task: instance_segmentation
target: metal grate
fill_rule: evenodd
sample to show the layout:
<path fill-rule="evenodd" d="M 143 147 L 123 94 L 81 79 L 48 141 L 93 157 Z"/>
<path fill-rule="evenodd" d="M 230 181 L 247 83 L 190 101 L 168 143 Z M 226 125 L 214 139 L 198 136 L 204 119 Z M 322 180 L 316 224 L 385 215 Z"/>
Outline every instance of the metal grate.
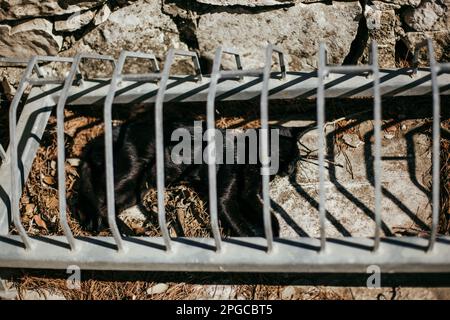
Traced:
<path fill-rule="evenodd" d="M 116 65 L 113 57 L 91 54 L 79 54 L 73 58 L 64 58 L 36 56 L 28 61 L 14 59 L 0 58 L 0 64 L 28 64 L 9 110 L 10 144 L 7 153 L 0 147 L 0 155 L 3 160 L 0 171 L 0 267 L 61 268 L 74 264 L 86 269 L 146 270 L 312 272 L 365 272 L 368 265 L 377 264 L 386 272 L 450 272 L 450 237 L 437 237 L 439 213 L 440 95 L 450 95 L 450 86 L 439 87 L 439 83 L 450 84 L 450 64 L 435 63 L 432 43 L 428 40 L 430 68 L 380 70 L 378 66 L 377 43 L 371 44 L 371 64 L 367 66 L 331 66 L 326 63 L 326 47 L 322 44 L 319 50 L 319 69 L 313 72 L 287 72 L 284 51 L 272 45 L 267 46 L 264 67 L 260 69 L 243 70 L 239 53 L 231 48 L 217 48 L 211 76 L 202 75 L 197 53 L 170 49 L 161 72 L 154 54 L 123 51 Z M 269 99 L 316 98 L 317 106 L 319 177 L 319 201 L 320 239 L 305 237 L 297 240 L 274 237 L 270 217 L 269 175 L 262 173 L 263 196 L 264 238 L 220 238 L 218 217 L 215 156 L 209 154 L 209 206 L 213 238 L 171 238 L 166 223 L 164 204 L 165 179 L 164 175 L 163 110 L 164 102 L 207 101 L 207 127 L 211 133 L 215 126 L 215 102 L 225 100 L 248 100 L 259 96 L 262 137 L 262 172 L 267 173 L 269 154 L 268 145 Z M 381 96 L 427 95 L 431 94 L 433 100 L 432 189 L 432 225 L 429 239 L 414 237 L 381 237 L 381 125 Z M 326 211 L 325 178 L 325 130 L 325 97 L 354 97 L 372 96 L 374 100 L 374 156 L 375 226 L 373 239 L 349 237 L 340 239 L 327 238 L 325 230 Z M 162 238 L 122 237 L 116 224 L 112 138 L 112 103 L 133 103 L 137 102 L 155 103 L 155 113 L 157 172 L 158 217 Z M 64 122 L 64 106 L 69 105 L 86 105 L 103 104 L 104 110 L 108 221 L 113 237 L 75 238 L 68 225 L 65 183 Z M 32 135 L 42 137 L 50 113 L 56 102 L 57 130 L 59 218 L 65 237 L 30 237 L 21 223 L 19 205 L 21 193 L 39 144 L 36 140 L 28 139 Z M 84 58 L 111 61 L 115 66 L 111 79 L 99 81 L 83 80 L 80 73 L 80 63 Z M 70 73 L 63 79 L 47 79 L 39 69 L 39 62 L 71 63 Z M 153 73 L 123 74 L 123 67 L 128 58 L 146 59 L 152 62 Z M 193 60 L 195 74 L 186 76 L 171 75 L 171 67 L 176 55 Z M 236 70 L 220 70 L 223 54 L 235 56 Z M 16 109 L 28 84 L 33 86 L 18 122 Z M 20 236 L 7 235 L 11 218 Z M 280 71 L 272 71 L 272 57 L 276 53 Z M 208 135 L 208 142 L 214 144 L 213 135 Z M 31 77 L 34 70 L 38 78 Z"/>

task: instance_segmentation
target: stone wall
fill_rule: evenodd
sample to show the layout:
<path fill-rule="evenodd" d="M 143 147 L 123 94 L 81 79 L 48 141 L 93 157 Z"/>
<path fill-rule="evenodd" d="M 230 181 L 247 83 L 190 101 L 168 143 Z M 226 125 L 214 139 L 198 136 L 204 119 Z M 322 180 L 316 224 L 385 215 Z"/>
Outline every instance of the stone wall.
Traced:
<path fill-rule="evenodd" d="M 123 0 L 99 1 L 75 0 L 69 1 L 47 0 L 0 0 L 0 56 L 28 57 L 35 54 L 69 56 L 81 51 L 88 51 L 117 56 L 122 49 L 154 52 L 162 62 L 169 47 L 198 51 L 205 73 L 210 66 L 215 48 L 221 44 L 238 48 L 242 54 L 244 66 L 249 67 L 261 66 L 264 46 L 269 42 L 279 45 L 289 53 L 289 66 L 295 70 L 316 68 L 318 45 L 321 40 L 326 42 L 332 63 L 366 63 L 368 58 L 368 46 L 371 39 L 377 40 L 380 47 L 380 66 L 385 67 L 403 66 L 411 62 L 411 51 L 428 35 L 435 40 L 437 59 L 450 60 L 450 23 L 449 14 L 450 0 L 389 0 L 368 2 L 364 1 L 274 0 L 146 0 L 127 1 Z"/>

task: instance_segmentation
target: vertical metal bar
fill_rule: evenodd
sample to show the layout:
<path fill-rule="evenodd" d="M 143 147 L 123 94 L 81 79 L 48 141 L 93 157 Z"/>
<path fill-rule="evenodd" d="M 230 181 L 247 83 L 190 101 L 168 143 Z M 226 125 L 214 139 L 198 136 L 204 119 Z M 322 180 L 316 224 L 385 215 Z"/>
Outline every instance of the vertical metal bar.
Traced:
<path fill-rule="evenodd" d="M 283 52 L 278 51 L 278 54 L 280 66 L 280 70 L 282 74 L 282 79 L 285 79 L 286 77 L 287 69 L 284 54 Z"/>
<path fill-rule="evenodd" d="M 434 50 L 432 40 L 428 38 L 428 50 L 430 66 L 432 90 L 433 108 L 433 121 L 432 154 L 432 222 L 431 231 L 428 248 L 428 252 L 432 251 L 435 244 L 437 235 L 439 218 L 440 190 L 440 95 L 437 77 L 439 67 L 437 66 L 434 55 Z"/>
<path fill-rule="evenodd" d="M 171 251 L 171 240 L 167 225 L 166 226 L 165 205 L 165 178 L 163 128 L 163 105 L 164 97 L 170 75 L 171 66 L 173 62 L 175 55 L 186 56 L 191 57 L 194 63 L 195 70 L 197 77 L 197 81 L 201 81 L 202 77 L 198 57 L 194 52 L 170 49 L 167 55 L 163 70 L 161 75 L 160 86 L 157 93 L 155 101 L 155 123 L 156 153 L 157 175 L 157 195 L 158 215 L 158 219 L 166 248 L 167 251 Z"/>
<path fill-rule="evenodd" d="M 419 62 L 418 61 L 418 57 L 420 49 L 421 46 L 416 46 L 413 53 L 413 59 L 412 64 L 413 70 L 412 75 L 416 75 L 418 71 Z"/>
<path fill-rule="evenodd" d="M 69 75 L 67 76 L 57 104 L 57 151 L 58 157 L 57 161 L 58 179 L 59 216 L 61 225 L 72 250 L 76 250 L 77 248 L 76 242 L 67 220 L 67 211 L 65 180 L 65 154 L 64 131 L 64 109 L 69 93 L 71 87 L 77 73 L 79 73 L 79 67 L 81 60 L 87 58 L 112 61 L 114 64 L 114 59 L 109 56 L 104 56 L 87 53 L 78 53 L 75 57 L 72 63 Z M 112 226 L 110 223 L 111 231 L 119 248 L 121 247 L 121 237 L 114 219 Z"/>
<path fill-rule="evenodd" d="M 269 156 L 269 150 L 268 133 L 269 129 L 268 120 L 269 115 L 268 112 L 268 98 L 269 84 L 271 73 L 272 55 L 274 51 L 278 52 L 280 68 L 283 76 L 285 77 L 286 71 L 283 52 L 272 45 L 269 44 L 266 49 L 265 63 L 263 71 L 263 79 L 261 92 L 260 107 L 261 131 L 260 142 L 261 140 L 260 150 L 262 169 L 261 168 L 262 180 L 263 208 L 263 216 L 265 235 L 267 242 L 267 249 L 269 253 L 273 251 L 273 232 L 271 220 L 270 192 L 269 187 L 270 179 Z M 273 151 L 270 157 L 274 156 Z"/>
<path fill-rule="evenodd" d="M 326 247 L 325 218 L 326 209 L 325 204 L 326 197 L 325 192 L 325 170 L 324 161 L 326 144 L 324 128 L 325 116 L 325 97 L 324 78 L 327 74 L 326 59 L 326 51 L 324 43 L 320 43 L 319 50 L 318 84 L 317 95 L 317 123 L 319 136 L 318 139 L 318 149 L 319 171 L 319 208 L 320 230 L 320 236 L 321 242 L 320 251 L 324 251 Z"/>
<path fill-rule="evenodd" d="M 125 52 L 122 51 L 118 60 L 118 63 L 114 69 L 109 89 L 104 104 L 104 127 L 105 133 L 104 137 L 105 141 L 105 158 L 107 202 L 108 223 L 110 227 L 114 224 L 117 229 L 116 220 L 115 204 L 114 183 L 114 178 L 113 147 L 112 120 L 112 105 L 120 76 L 126 57 Z M 115 232 L 115 240 L 119 251 L 124 251 L 124 244 L 122 238 L 118 229 Z"/>
<path fill-rule="evenodd" d="M 110 85 L 105 101 L 104 106 L 105 152 L 107 199 L 108 222 L 110 226 L 116 224 L 115 200 L 114 185 L 114 167 L 113 150 L 112 117 L 112 106 L 119 81 L 120 81 L 123 68 L 127 57 L 132 57 L 149 59 L 153 62 L 155 70 L 160 70 L 153 54 L 137 53 L 126 51 L 122 51 L 119 57 L 118 62 L 113 72 L 113 73 Z M 116 238 L 115 238 L 117 245 L 119 251 L 125 251 L 126 247 L 117 229 Z"/>
<path fill-rule="evenodd" d="M 157 179 L 157 197 L 158 219 L 160 227 L 166 248 L 167 251 L 171 251 L 171 241 L 168 228 L 166 224 L 165 207 L 165 181 L 164 154 L 163 131 L 163 104 L 164 96 L 170 74 L 170 70 L 174 57 L 174 50 L 170 49 L 166 58 L 160 82 L 160 86 L 157 93 L 155 104 L 155 127 L 156 149 Z"/>
<path fill-rule="evenodd" d="M 17 112 L 17 108 L 28 83 L 28 80 L 32 73 L 34 67 L 37 61 L 37 57 L 33 56 L 30 60 L 24 73 L 20 81 L 16 93 L 10 106 L 9 113 L 10 157 L 11 185 L 11 209 L 13 222 L 24 244 L 26 250 L 32 250 L 33 245 L 22 224 L 20 215 L 19 204 L 22 184 L 20 180 L 20 171 L 18 165 L 18 148 L 16 132 Z"/>
<path fill-rule="evenodd" d="M 215 100 L 217 88 L 217 84 L 220 77 L 220 68 L 223 50 L 220 46 L 216 51 L 209 86 L 207 100 L 207 116 L 208 146 L 213 145 L 213 147 L 215 154 L 208 154 L 208 168 L 209 190 L 209 205 L 211 217 L 211 225 L 213 234 L 215 241 L 216 251 L 220 252 L 222 248 L 222 244 L 219 226 L 217 198 L 217 188 L 216 165 L 216 146 L 214 132 L 215 134 Z M 210 147 L 207 149 L 211 150 Z"/>
<path fill-rule="evenodd" d="M 4 146 L 0 145 L 0 159 L 4 162 L 6 162 L 7 158 L 6 152 L 3 147 Z"/>
<path fill-rule="evenodd" d="M 208 146 L 213 146 L 212 150 L 216 151 L 215 134 L 215 100 L 218 82 L 221 77 L 221 71 L 220 71 L 222 56 L 225 53 L 234 55 L 236 63 L 237 70 L 242 70 L 242 66 L 239 53 L 232 48 L 219 47 L 216 51 L 212 71 L 210 78 L 210 82 L 207 99 L 207 130 Z M 220 252 L 222 247 L 221 234 L 220 236 L 217 202 L 217 188 L 216 165 L 216 153 L 215 154 L 208 153 L 208 168 L 209 190 L 209 204 L 211 216 L 211 224 L 214 240 L 215 238 L 216 251 Z M 238 79 L 242 80 L 245 76 L 241 75 Z M 210 147 L 207 149 L 211 150 Z"/>
<path fill-rule="evenodd" d="M 70 71 L 65 80 L 63 88 L 56 108 L 57 124 L 57 162 L 58 184 L 59 217 L 62 228 L 72 251 L 76 251 L 77 247 L 76 242 L 67 220 L 66 190 L 65 181 L 66 183 L 65 168 L 65 152 L 64 129 L 64 109 L 67 98 L 69 94 L 69 90 L 75 77 L 80 61 L 80 57 L 78 54 L 72 63 Z"/>
<path fill-rule="evenodd" d="M 270 179 L 269 166 L 268 133 L 268 95 L 270 75 L 272 60 L 272 54 L 273 50 L 271 45 L 267 45 L 266 52 L 265 63 L 263 71 L 263 79 L 261 92 L 260 105 L 261 134 L 260 139 L 261 144 L 260 147 L 262 184 L 263 206 L 263 218 L 266 241 L 267 241 L 267 250 L 269 253 L 273 251 L 273 231 L 271 222 L 269 185 Z M 272 153 L 271 156 L 275 156 Z"/>
<path fill-rule="evenodd" d="M 381 128 L 382 114 L 381 105 L 380 82 L 379 77 L 378 54 L 378 47 L 376 41 L 373 40 L 371 45 L 372 61 L 371 65 L 373 69 L 372 73 L 373 77 L 374 112 L 374 137 L 375 143 L 374 170 L 375 205 L 375 221 L 376 223 L 374 239 L 374 245 L 373 250 L 377 252 L 380 242 L 381 218 L 381 202 L 382 198 L 381 185 L 382 166 L 381 159 Z"/>

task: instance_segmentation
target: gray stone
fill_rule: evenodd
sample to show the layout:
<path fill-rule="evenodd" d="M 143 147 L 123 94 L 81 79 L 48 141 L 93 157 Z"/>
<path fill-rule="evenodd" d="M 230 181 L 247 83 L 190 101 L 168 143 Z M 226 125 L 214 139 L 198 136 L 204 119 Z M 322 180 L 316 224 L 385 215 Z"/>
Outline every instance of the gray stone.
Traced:
<path fill-rule="evenodd" d="M 397 17 L 394 10 L 387 10 L 385 11 L 380 11 L 379 27 L 369 30 L 369 34 L 372 40 L 377 41 L 378 47 L 378 62 L 381 68 L 385 68 L 396 67 L 395 54 L 395 46 L 397 39 L 395 29 L 397 22 Z"/>
<path fill-rule="evenodd" d="M 147 290 L 147 294 L 150 295 L 161 294 L 165 292 L 169 289 L 169 286 L 167 284 L 163 283 L 159 283 L 151 287 Z"/>
<path fill-rule="evenodd" d="M 72 32 L 77 30 L 81 28 L 91 22 L 95 15 L 95 11 L 89 11 L 89 10 L 82 13 L 78 12 L 77 12 L 68 17 L 67 19 L 63 20 L 59 20 L 55 21 L 54 25 L 56 31 L 65 31 Z"/>
<path fill-rule="evenodd" d="M 296 293 L 296 291 L 294 287 L 292 286 L 286 286 L 281 293 L 281 299 L 284 300 L 292 300 L 294 297 Z"/>
<path fill-rule="evenodd" d="M 61 47 L 62 43 L 62 37 L 54 35 L 52 31 L 53 27 L 52 23 L 45 19 L 32 19 L 12 27 L 8 25 L 0 25 L 0 56 L 21 57 L 29 57 L 33 55 L 56 55 Z"/>
<path fill-rule="evenodd" d="M 427 50 L 425 46 L 427 37 L 433 39 L 433 44 L 435 55 L 436 61 L 450 61 L 450 31 L 446 30 L 446 31 L 419 32 L 408 32 L 402 39 L 405 43 L 410 52 L 414 52 L 415 48 L 420 48 L 418 56 L 419 63 L 422 65 L 429 65 L 428 58 L 428 54 Z"/>
<path fill-rule="evenodd" d="M 138 205 L 136 205 L 122 211 L 119 215 L 119 218 L 123 220 L 126 223 L 131 222 L 138 223 L 142 226 L 145 222 L 146 220 L 146 216 L 140 209 Z"/>
<path fill-rule="evenodd" d="M 365 5 L 364 11 L 364 15 L 366 19 L 366 22 L 368 30 L 373 30 L 382 28 L 381 27 L 381 21 L 382 11 L 378 9 L 375 5 Z"/>
<path fill-rule="evenodd" d="M 3 91 L 3 92 L 8 100 L 8 101 L 12 101 L 13 98 L 16 92 L 16 90 L 11 84 L 6 77 L 4 77 L 1 83 L 1 84 Z"/>
<path fill-rule="evenodd" d="M 208 285 L 210 286 L 206 286 L 204 291 L 205 297 L 202 297 L 206 299 L 217 300 L 229 300 L 236 296 L 236 291 L 234 286 L 230 285 Z"/>
<path fill-rule="evenodd" d="M 16 300 L 18 296 L 18 291 L 14 288 L 15 289 L 11 289 L 4 291 L 0 291 L 0 300 Z"/>
<path fill-rule="evenodd" d="M 293 0 L 284 0 L 279 1 L 275 0 L 195 0 L 200 3 L 207 4 L 222 6 L 237 6 L 235 5 L 253 7 L 264 6 L 268 6 L 281 5 L 294 2 Z"/>
<path fill-rule="evenodd" d="M 67 161 L 70 165 L 74 167 L 78 167 L 81 161 L 79 158 L 68 158 Z"/>
<path fill-rule="evenodd" d="M 403 32 L 403 29 L 399 28 L 401 24 L 400 20 L 393 9 L 381 10 L 379 4 L 376 5 L 366 6 L 364 12 L 368 29 L 369 39 L 363 53 L 358 62 L 361 64 L 370 64 L 370 54 L 371 40 L 376 40 L 378 47 L 378 63 L 381 68 L 396 68 L 396 54 L 395 50 L 398 37 L 398 31 Z"/>
<path fill-rule="evenodd" d="M 103 7 L 98 10 L 96 14 L 94 19 L 94 23 L 95 25 L 99 25 L 105 22 L 109 17 L 111 13 L 111 9 L 110 8 L 106 3 Z"/>
<path fill-rule="evenodd" d="M 22 300 L 66 300 L 64 296 L 60 294 L 52 293 L 47 290 L 38 290 L 40 291 L 32 290 L 25 290 L 22 294 Z"/>
<path fill-rule="evenodd" d="M 0 0 L 0 20 L 13 20 L 22 19 L 28 17 L 39 17 L 57 15 L 69 14 L 100 6 L 101 6 L 104 1 L 90 0 L 73 0 L 69 1 L 51 0 L 42 1 L 38 0 Z"/>
<path fill-rule="evenodd" d="M 398 8 L 402 7 L 403 6 L 407 6 L 416 7 L 420 5 L 421 1 L 422 0 L 380 0 L 378 1 L 374 1 L 378 6 L 378 2 L 379 3 L 386 6 L 394 6 Z"/>
<path fill-rule="evenodd" d="M 328 48 L 329 62 L 335 64 L 342 63 L 349 50 L 357 32 L 358 22 L 361 16 L 361 7 L 359 2 L 334 2 L 332 7 L 323 3 L 309 4 L 300 4 L 287 8 L 257 13 L 230 13 L 226 12 L 205 14 L 200 17 L 196 33 L 201 53 L 205 58 L 213 59 L 215 49 L 221 45 L 233 47 L 239 50 L 243 58 L 243 64 L 245 68 L 262 67 L 264 59 L 264 47 L 269 43 L 276 44 L 285 50 L 290 56 L 288 60 L 290 67 L 296 70 L 317 68 L 317 54 L 320 41 L 324 40 Z M 224 64 L 227 68 L 235 67 L 231 57 Z"/>
<path fill-rule="evenodd" d="M 356 148 L 363 144 L 364 144 L 363 141 L 360 140 L 357 134 L 346 133 L 342 136 L 342 140 L 349 146 L 353 148 Z"/>
<path fill-rule="evenodd" d="M 445 5 L 437 1 L 429 1 L 424 1 L 416 8 L 410 8 L 405 11 L 403 15 L 404 20 L 407 25 L 417 31 L 436 31 L 445 30 L 446 21 L 445 17 L 446 9 Z"/>
<path fill-rule="evenodd" d="M 179 40 L 180 36 L 176 25 L 170 17 L 161 12 L 161 5 L 156 1 L 148 2 L 141 0 L 127 6 L 119 9 L 113 12 L 106 21 L 90 32 L 78 41 L 68 50 L 63 55 L 68 56 L 72 56 L 78 52 L 94 52 L 111 55 L 118 57 L 122 50 L 149 52 L 154 53 L 160 60 L 164 61 L 167 53 L 170 48 L 174 48 L 187 50 L 187 46 Z M 104 63 L 102 68 L 106 68 Z"/>

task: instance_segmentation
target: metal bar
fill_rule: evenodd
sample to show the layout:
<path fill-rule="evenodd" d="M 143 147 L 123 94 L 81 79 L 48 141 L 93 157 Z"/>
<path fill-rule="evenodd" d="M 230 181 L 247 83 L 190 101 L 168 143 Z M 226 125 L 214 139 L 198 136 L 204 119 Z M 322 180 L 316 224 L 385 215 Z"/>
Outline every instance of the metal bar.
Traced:
<path fill-rule="evenodd" d="M 150 60 L 153 64 L 153 68 L 154 72 L 158 72 L 160 71 L 158 63 L 155 55 L 152 53 L 139 52 L 127 51 L 123 50 L 125 51 L 123 51 L 127 58 L 133 58 Z"/>
<path fill-rule="evenodd" d="M 219 47 L 216 51 L 209 85 L 207 103 L 207 128 L 208 150 L 210 151 L 208 154 L 208 178 L 209 182 L 208 186 L 209 198 L 209 204 L 211 219 L 211 226 L 213 235 L 215 242 L 215 247 L 217 252 L 221 252 L 222 246 L 221 237 L 219 227 L 218 209 L 217 200 L 216 153 L 217 155 L 215 136 L 215 101 L 218 81 L 221 75 L 220 66 L 221 68 L 222 55 L 225 53 L 239 56 L 237 52 L 234 51 L 234 49 Z M 241 71 L 240 59 L 236 59 L 237 68 Z"/>
<path fill-rule="evenodd" d="M 114 70 L 108 92 L 106 96 L 104 104 L 105 148 L 106 179 L 107 195 L 107 205 L 108 219 L 110 226 L 116 223 L 114 183 L 114 166 L 113 151 L 112 106 L 117 89 L 117 85 L 120 80 L 125 62 L 127 58 L 132 57 L 152 60 L 156 69 L 160 70 L 153 54 L 139 53 L 136 52 L 122 51 L 119 57 L 118 62 Z M 119 251 L 124 251 L 126 247 L 120 236 L 116 238 L 117 246 Z"/>
<path fill-rule="evenodd" d="M 0 57 L 0 64 L 13 65 L 21 65 L 25 66 L 28 64 L 30 59 L 26 58 L 18 58 L 4 57 Z"/>
<path fill-rule="evenodd" d="M 57 161 L 58 183 L 59 216 L 61 225 L 70 247 L 73 251 L 77 250 L 77 243 L 74 237 L 67 220 L 67 213 L 66 192 L 65 183 L 66 179 L 65 170 L 65 154 L 64 131 L 64 110 L 68 96 L 82 59 L 87 59 L 108 60 L 114 62 L 113 57 L 83 53 L 79 53 L 74 57 L 69 74 L 66 78 L 60 95 L 56 109 L 57 119 L 57 152 L 58 156 Z M 121 238 L 114 218 L 113 222 L 109 221 L 111 231 L 117 243 L 117 247 L 121 247 Z"/>
<path fill-rule="evenodd" d="M 6 152 L 1 144 L 0 145 L 0 159 L 4 162 L 8 161 L 7 160 L 7 157 Z"/>
<path fill-rule="evenodd" d="M 268 135 L 269 127 L 268 120 L 269 116 L 268 107 L 269 81 L 271 73 L 272 56 L 275 51 L 279 56 L 279 65 L 285 79 L 286 69 L 284 62 L 284 55 L 283 51 L 270 44 L 269 44 L 266 49 L 265 65 L 263 71 L 263 82 L 261 92 L 260 106 L 261 132 L 261 141 L 260 150 L 262 169 L 261 167 L 262 181 L 263 207 L 263 216 L 265 235 L 267 242 L 267 249 L 270 254 L 273 250 L 273 233 L 271 219 L 271 211 L 269 188 L 270 177 L 269 156 L 269 140 Z M 273 154 L 275 150 L 272 150 L 271 157 L 278 156 Z"/>
<path fill-rule="evenodd" d="M 161 76 L 159 66 L 156 58 L 154 54 L 150 53 L 139 52 L 135 52 L 123 50 L 120 54 L 124 56 L 123 64 L 125 64 L 126 59 L 131 58 L 150 60 L 153 66 L 153 73 L 148 73 L 128 74 L 122 74 L 121 70 L 118 80 L 121 81 L 150 81 L 159 80 Z M 121 69 L 122 71 L 123 67 L 122 65 Z"/>
<path fill-rule="evenodd" d="M 320 236 L 321 242 L 320 249 L 323 253 L 326 248 L 325 216 L 326 209 L 325 178 L 325 168 L 324 163 L 326 143 L 325 138 L 325 95 L 324 78 L 327 71 L 326 62 L 326 51 L 324 43 L 320 43 L 319 48 L 319 66 L 318 71 L 317 102 L 317 124 L 319 136 L 318 137 L 318 149 L 319 171 L 319 208 L 320 230 Z"/>
<path fill-rule="evenodd" d="M 215 131 L 215 101 L 217 89 L 217 85 L 222 73 L 220 69 L 223 54 L 229 54 L 234 55 L 236 63 L 237 70 L 242 70 L 242 67 L 239 53 L 233 48 L 229 48 L 219 47 L 216 51 L 208 90 L 207 105 L 207 133 L 208 145 L 213 147 L 208 149 L 215 151 L 208 154 L 208 168 L 209 190 L 209 205 L 211 217 L 211 223 L 212 231 L 215 242 L 216 251 L 220 253 L 222 246 L 221 235 L 220 235 L 218 214 L 217 201 L 217 188 L 216 165 L 216 154 Z M 243 79 L 243 75 L 241 75 L 239 79 Z"/>
<path fill-rule="evenodd" d="M 69 74 L 66 78 L 64 84 L 56 109 L 57 121 L 57 162 L 58 184 L 59 217 L 62 228 L 68 242 L 72 251 L 77 249 L 76 242 L 67 220 L 66 196 L 65 177 L 65 150 L 64 127 L 64 109 L 67 98 L 69 94 L 70 87 L 71 87 L 77 71 L 80 60 L 80 56 L 79 55 L 74 58 Z"/>
<path fill-rule="evenodd" d="M 411 77 L 411 69 L 381 69 L 379 73 L 380 77 L 380 94 L 384 97 L 417 96 L 431 95 L 431 77 L 428 69 L 421 69 L 415 77 Z M 318 77 L 315 71 L 309 72 L 287 72 L 285 82 L 280 84 L 278 79 L 270 79 L 269 84 L 269 99 L 279 99 L 316 98 Z M 373 97 L 373 78 L 362 75 L 346 75 L 331 74 L 324 79 L 325 93 L 325 98 L 368 98 Z M 210 77 L 205 75 L 201 85 L 191 81 L 185 81 L 186 76 L 171 76 L 168 82 L 168 88 L 164 97 L 165 102 L 173 101 L 182 102 L 202 102 L 207 100 Z M 226 97 L 219 99 L 228 101 L 237 100 L 248 100 L 260 97 L 262 77 L 247 77 L 241 81 L 234 81 L 238 79 L 223 80 L 219 83 L 217 89 L 217 97 Z M 144 103 L 154 103 L 159 84 L 152 82 L 147 82 L 137 86 L 132 86 L 136 83 L 129 81 L 123 81 L 118 84 L 118 91 L 124 92 L 119 96 L 115 98 L 114 103 L 121 104 L 135 103 L 136 101 Z M 74 94 L 84 92 L 70 102 L 69 105 L 89 106 L 93 104 L 103 105 L 105 97 L 108 91 L 108 86 L 98 86 L 100 80 L 84 80 L 82 84 L 71 89 Z M 438 83 L 450 83 L 450 73 L 438 74 Z M 450 95 L 450 90 L 445 88 L 441 91 L 441 95 Z M 53 95 L 58 98 L 59 93 L 57 92 Z"/>
<path fill-rule="evenodd" d="M 413 53 L 413 59 L 412 63 L 413 69 L 413 75 L 415 75 L 417 74 L 419 65 L 418 56 L 421 46 L 416 46 Z"/>
<path fill-rule="evenodd" d="M 371 66 L 357 65 L 342 65 L 338 66 L 327 66 L 327 70 L 331 73 L 335 73 L 354 74 L 367 73 L 371 73 L 373 69 L 372 68 Z"/>
<path fill-rule="evenodd" d="M 224 79 L 236 78 L 237 77 L 241 78 L 245 76 L 254 76 L 258 77 L 262 75 L 263 73 L 263 68 L 259 68 L 257 69 L 237 70 L 225 70 L 221 71 L 221 78 Z"/>
<path fill-rule="evenodd" d="M 221 47 L 217 50 L 221 49 L 222 53 L 229 54 L 233 55 L 235 57 L 236 67 L 237 70 L 241 70 L 243 69 L 242 67 L 241 58 L 239 53 L 235 48 L 225 47 Z M 241 75 L 239 77 L 240 80 L 243 80 L 245 76 Z M 220 65 L 219 68 L 220 70 Z M 217 51 L 216 52 L 217 54 Z"/>
<path fill-rule="evenodd" d="M 31 240 L 21 222 L 21 219 L 19 207 L 19 201 L 21 193 L 21 182 L 19 181 L 20 173 L 18 163 L 18 145 L 16 139 L 17 109 L 21 98 L 27 86 L 27 79 L 30 77 L 34 67 L 37 62 L 37 57 L 33 56 L 30 60 L 18 86 L 17 91 L 10 106 L 9 113 L 10 156 L 11 187 L 11 210 L 13 222 L 22 240 L 26 250 L 30 250 L 33 248 Z"/>
<path fill-rule="evenodd" d="M 35 85 L 36 86 L 40 85 L 55 84 L 63 84 L 65 81 L 65 79 L 54 78 L 50 79 L 43 78 L 39 78 L 35 79 L 32 78 L 28 79 L 27 78 L 27 82 L 31 85 Z"/>
<path fill-rule="evenodd" d="M 268 256 L 265 250 L 266 239 L 260 238 L 239 238 L 223 239 L 223 251 L 227 254 L 218 254 L 213 250 L 214 240 L 210 238 L 179 239 L 173 241 L 173 250 L 177 254 L 168 254 L 160 248 L 165 245 L 161 238 L 142 239 L 138 237 L 127 238 L 128 251 L 126 255 L 117 255 L 114 246 L 115 240 L 111 237 L 90 237 L 79 241 L 80 250 L 72 252 L 57 244 L 65 240 L 64 237 L 47 237 L 41 240 L 35 239 L 36 249 L 24 255 L 23 250 L 17 243 L 20 238 L 16 236 L 0 237 L 0 267 L 15 268 L 66 269 L 68 265 L 77 264 L 81 269 L 92 270 L 176 271 L 231 272 L 264 272 L 359 273 L 366 273 L 369 265 L 378 265 L 384 273 L 398 272 L 402 273 L 411 272 L 450 272 L 450 237 L 445 237 L 437 241 L 432 255 L 423 253 L 429 240 L 415 237 L 383 238 L 378 254 L 372 253 L 372 239 L 364 238 L 348 238 L 328 239 L 327 244 L 327 252 L 317 253 L 318 240 L 313 238 L 305 238 L 285 241 L 281 239 L 274 242 L 274 252 Z"/>
<path fill-rule="evenodd" d="M 196 53 L 170 49 L 167 55 L 163 70 L 159 88 L 156 96 L 155 107 L 155 125 L 156 147 L 157 180 L 157 185 L 158 219 L 165 245 L 167 251 L 171 251 L 171 241 L 169 232 L 166 224 L 165 209 L 165 191 L 164 152 L 163 129 L 163 105 L 164 97 L 170 75 L 170 71 L 175 55 L 186 56 L 192 57 L 196 69 L 197 81 L 201 81 L 202 77 L 201 74 L 200 65 Z"/>
<path fill-rule="evenodd" d="M 431 74 L 433 109 L 433 122 L 432 161 L 432 222 L 428 250 L 430 252 L 434 249 L 438 230 L 440 195 L 440 98 L 439 89 L 437 81 L 437 67 L 434 55 L 434 50 L 432 40 L 428 38 L 428 51 Z"/>
<path fill-rule="evenodd" d="M 203 79 L 200 64 L 197 53 L 192 51 L 189 51 L 172 49 L 171 50 L 173 50 L 173 54 L 174 56 L 191 57 L 191 58 L 193 62 L 195 71 L 195 75 L 197 76 L 197 82 L 201 82 Z M 170 54 L 170 50 L 169 51 Z"/>
<path fill-rule="evenodd" d="M 378 50 L 378 46 L 375 40 L 373 40 L 371 46 L 371 57 L 372 61 L 371 63 L 373 79 L 374 101 L 374 142 L 375 146 L 374 169 L 375 206 L 375 224 L 376 222 L 374 237 L 374 245 L 373 250 L 376 251 L 379 249 L 380 240 L 381 218 L 381 212 L 382 208 L 381 203 L 382 198 L 381 181 L 382 170 L 381 155 L 381 130 L 382 120 L 381 99 L 379 83 Z"/>
<path fill-rule="evenodd" d="M 161 74 L 159 73 L 142 73 L 138 74 L 129 74 L 123 75 L 120 77 L 122 81 L 153 81 L 158 80 L 161 78 Z"/>
<path fill-rule="evenodd" d="M 114 69 L 108 93 L 105 100 L 104 107 L 105 153 L 106 184 L 107 190 L 107 206 L 108 222 L 111 228 L 112 224 L 115 229 L 115 233 L 114 237 L 119 251 L 124 251 L 124 244 L 116 223 L 115 203 L 114 184 L 113 154 L 112 119 L 112 104 L 121 72 L 127 55 L 122 51 L 115 69 Z"/>

